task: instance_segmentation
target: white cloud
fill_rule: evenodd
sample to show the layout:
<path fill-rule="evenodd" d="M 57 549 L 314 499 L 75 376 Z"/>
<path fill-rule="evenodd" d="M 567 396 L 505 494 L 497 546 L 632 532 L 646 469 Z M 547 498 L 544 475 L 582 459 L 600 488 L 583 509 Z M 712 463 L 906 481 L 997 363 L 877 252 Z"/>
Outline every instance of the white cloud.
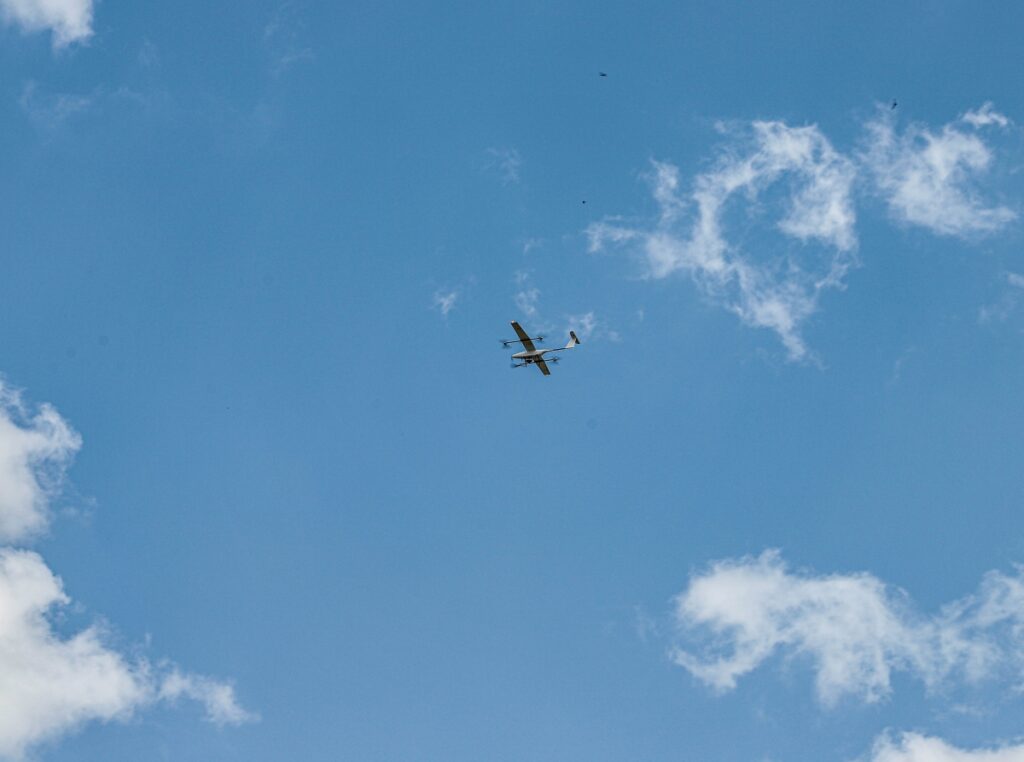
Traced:
<path fill-rule="evenodd" d="M 896 738 L 890 734 L 883 735 L 875 743 L 868 762 L 1024 762 L 1024 745 L 1009 745 L 997 747 L 968 750 L 953 746 L 939 738 L 921 735 L 916 733 L 905 733 Z"/>
<path fill-rule="evenodd" d="M 0 542 L 14 542 L 27 540 L 45 530 L 49 521 L 48 501 L 61 484 L 66 466 L 82 444 L 80 438 L 52 406 L 44 405 L 33 413 L 27 410 L 18 393 L 8 388 L 0 380 Z"/>
<path fill-rule="evenodd" d="M 127 717 L 136 705 L 146 700 L 146 678 L 119 655 L 103 646 L 98 630 L 91 628 L 63 641 L 52 630 L 45 616 L 52 607 L 69 603 L 60 582 L 34 552 L 0 549 L 0 758 L 19 758 L 27 747 L 73 729 L 87 720 L 107 720 Z"/>
<path fill-rule="evenodd" d="M 48 30 L 52 32 L 54 46 L 59 48 L 75 42 L 83 41 L 92 35 L 93 0 L 0 0 L 0 12 L 7 23 L 19 26 L 26 32 L 35 32 Z"/>
<path fill-rule="evenodd" d="M 1021 289 L 1024 289 L 1024 276 L 1009 271 L 1006 275 L 1006 281 L 1009 286 L 994 303 L 982 306 L 979 310 L 978 321 L 983 324 L 1006 321 L 1016 309 L 1018 302 L 1022 296 Z"/>
<path fill-rule="evenodd" d="M 591 253 L 599 252 L 608 244 L 622 245 L 643 238 L 645 234 L 640 230 L 623 226 L 622 221 L 613 217 L 611 221 L 607 220 L 593 223 L 585 230 L 588 240 L 588 247 Z M 655 164 L 659 168 L 665 165 Z"/>
<path fill-rule="evenodd" d="M 541 248 L 544 244 L 544 239 L 540 238 L 528 238 L 523 242 L 522 249 L 522 255 L 529 255 L 533 250 Z"/>
<path fill-rule="evenodd" d="M 236 725 L 255 720 L 256 716 L 245 710 L 238 704 L 233 687 L 229 684 L 199 675 L 183 673 L 173 668 L 170 673 L 162 679 L 156 691 L 156 697 L 162 700 L 174 701 L 180 698 L 185 698 L 199 702 L 204 706 L 207 720 L 218 725 Z"/>
<path fill-rule="evenodd" d="M 598 325 L 598 321 L 593 311 L 578 315 L 570 315 L 568 318 L 568 330 L 574 330 L 582 340 L 590 339 Z"/>
<path fill-rule="evenodd" d="M 890 694 L 892 672 L 902 671 L 915 675 L 930 689 L 957 679 L 969 683 L 1012 673 L 1020 677 L 1024 662 L 1024 578 L 1020 569 L 1012 576 L 990 571 L 975 594 L 951 603 L 930 618 L 916 613 L 904 592 L 890 588 L 871 574 L 823 575 L 791 572 L 776 552 L 769 551 L 756 558 L 748 557 L 714 563 L 707 572 L 693 577 L 687 590 L 676 599 L 675 616 L 681 638 L 689 645 L 696 645 L 699 655 L 681 644 L 672 651 L 673 660 L 711 687 L 722 692 L 734 688 L 738 680 L 777 653 L 811 661 L 819 699 L 828 706 L 849 695 L 872 703 Z"/>
<path fill-rule="evenodd" d="M 663 278 L 680 271 L 690 275 L 706 295 L 738 315 L 746 324 L 775 330 L 793 360 L 807 357 L 808 351 L 800 332 L 801 325 L 817 308 L 819 295 L 825 288 L 840 287 L 845 273 L 856 261 L 855 215 L 850 194 L 856 171 L 852 162 L 834 150 L 816 126 L 790 127 L 780 122 L 753 122 L 751 139 L 742 146 L 725 149 L 712 170 L 696 177 L 689 195 L 681 196 L 678 168 L 655 161 L 651 190 L 660 210 L 656 223 L 648 228 L 629 226 L 615 220 L 606 220 L 587 228 L 591 252 L 610 244 L 637 246 L 645 258 L 648 277 Z M 723 230 L 727 214 L 736 197 L 747 199 L 756 217 L 760 195 L 785 180 L 789 192 L 783 214 L 774 227 L 777 232 L 808 245 L 796 252 L 774 253 L 765 247 L 749 253 L 729 242 Z"/>
<path fill-rule="evenodd" d="M 514 148 L 488 148 L 486 152 L 489 158 L 485 165 L 484 169 L 495 171 L 501 179 L 503 184 L 515 183 L 519 181 L 522 162 L 519 152 Z"/>
<path fill-rule="evenodd" d="M 159 700 L 171 700 L 183 695 L 201 702 L 206 706 L 208 720 L 218 723 L 240 723 L 250 718 L 238 705 L 232 687 L 203 677 L 183 675 L 175 669 L 165 677 L 143 660 L 131 661 L 105 644 L 102 631 L 95 625 L 64 639 L 54 631 L 47 616 L 55 609 L 70 604 L 61 582 L 35 552 L 0 548 L 0 759 L 19 759 L 29 747 L 72 731 L 88 721 L 126 720 L 136 710 Z"/>
<path fill-rule="evenodd" d="M 1007 127 L 1012 121 L 1004 115 L 994 110 L 994 105 L 990 102 L 986 102 L 978 110 L 966 112 L 960 119 L 977 128 L 994 125 L 1001 127 Z"/>
<path fill-rule="evenodd" d="M 441 290 L 435 291 L 433 298 L 433 306 L 441 312 L 442 316 L 447 317 L 448 313 L 453 309 L 459 296 L 457 288 L 449 291 Z"/>
<path fill-rule="evenodd" d="M 302 43 L 305 36 L 305 22 L 292 3 L 284 2 L 276 11 L 269 22 L 264 26 L 263 37 L 264 41 L 272 58 L 271 65 L 271 75 L 275 78 L 279 78 L 298 62 L 314 60 L 315 56 L 312 48 Z"/>
<path fill-rule="evenodd" d="M 535 287 L 531 287 L 518 291 L 515 296 L 515 303 L 517 307 L 526 317 L 531 318 L 537 316 L 537 303 L 541 292 Z"/>
<path fill-rule="evenodd" d="M 598 318 L 594 310 L 579 314 L 568 315 L 566 319 L 565 333 L 571 330 L 576 332 L 581 341 L 592 339 L 602 339 L 617 343 L 622 341 L 620 333 L 609 326 L 605 320 Z"/>
<path fill-rule="evenodd" d="M 154 667 L 143 658 L 129 658 L 106 644 L 102 628 L 94 625 L 67 637 L 52 628 L 52 616 L 71 603 L 61 583 L 36 552 L 0 547 L 0 759 L 20 759 L 29 748 L 73 731 L 86 722 L 125 719 L 141 708 L 184 696 L 204 704 L 208 720 L 219 724 L 243 722 L 251 717 L 239 706 L 231 686 L 206 677 L 186 674 L 171 666 Z M 0 384 L 0 541 L 24 541 L 45 529 L 50 511 L 47 504 L 61 484 L 67 464 L 80 445 L 80 438 L 50 405 L 29 412 L 17 393 Z"/>
<path fill-rule="evenodd" d="M 537 305 L 540 297 L 540 290 L 531 284 L 531 278 L 529 272 L 525 271 L 516 271 L 514 280 L 519 289 L 514 296 L 514 301 L 517 308 L 526 318 L 535 318 L 538 314 L 538 309 Z"/>
<path fill-rule="evenodd" d="M 96 92 L 86 95 L 71 93 L 48 93 L 40 90 L 35 82 L 29 81 L 24 86 L 18 103 L 29 119 L 36 127 L 46 130 L 55 130 L 70 118 L 88 111 L 93 108 L 100 93 Z"/>
<path fill-rule="evenodd" d="M 531 323 L 528 329 L 547 336 L 559 333 L 567 338 L 569 330 L 575 330 L 582 342 L 595 337 L 615 342 L 622 341 L 618 332 L 612 329 L 591 310 L 583 313 L 563 315 L 561 320 L 552 319 L 550 315 L 542 316 L 539 306 L 541 291 L 532 284 L 531 272 L 519 269 L 514 276 L 514 281 L 518 288 L 513 298 L 518 312 Z"/>
<path fill-rule="evenodd" d="M 972 184 L 992 165 L 992 153 L 984 141 L 976 134 L 964 132 L 954 124 L 948 124 L 936 133 L 920 125 L 911 125 L 901 134 L 896 133 L 892 117 L 885 114 L 867 124 L 867 148 L 861 155 L 894 218 L 901 222 L 922 226 L 938 234 L 966 237 L 996 231 L 1017 217 L 1014 211 L 1004 206 L 987 206 Z M 974 121 L 997 120 L 1001 115 L 984 110 L 968 113 Z"/>

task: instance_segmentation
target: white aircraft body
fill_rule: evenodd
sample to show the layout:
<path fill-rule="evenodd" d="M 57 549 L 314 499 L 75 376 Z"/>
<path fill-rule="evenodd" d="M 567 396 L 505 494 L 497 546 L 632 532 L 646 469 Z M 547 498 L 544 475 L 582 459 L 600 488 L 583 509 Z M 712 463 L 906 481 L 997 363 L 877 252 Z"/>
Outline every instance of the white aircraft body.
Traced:
<path fill-rule="evenodd" d="M 549 363 L 558 363 L 558 357 L 550 357 L 545 360 L 545 355 L 573 348 L 581 343 L 574 331 L 570 330 L 570 339 L 565 347 L 540 350 L 536 348 L 534 341 L 543 341 L 543 336 L 529 337 L 517 321 L 511 321 L 511 325 L 519 338 L 512 340 L 503 340 L 505 348 L 514 343 L 521 343 L 525 350 L 512 355 L 512 367 L 524 367 L 530 365 L 536 365 L 544 375 L 550 375 Z"/>

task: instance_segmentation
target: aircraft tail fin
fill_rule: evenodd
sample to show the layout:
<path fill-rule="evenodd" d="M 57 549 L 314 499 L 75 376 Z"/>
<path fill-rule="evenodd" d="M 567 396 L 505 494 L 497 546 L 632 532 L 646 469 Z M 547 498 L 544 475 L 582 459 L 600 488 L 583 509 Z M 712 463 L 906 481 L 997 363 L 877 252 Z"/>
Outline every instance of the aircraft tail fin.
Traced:
<path fill-rule="evenodd" d="M 566 346 L 566 349 L 574 347 L 581 343 L 574 331 L 570 329 L 570 340 Z"/>

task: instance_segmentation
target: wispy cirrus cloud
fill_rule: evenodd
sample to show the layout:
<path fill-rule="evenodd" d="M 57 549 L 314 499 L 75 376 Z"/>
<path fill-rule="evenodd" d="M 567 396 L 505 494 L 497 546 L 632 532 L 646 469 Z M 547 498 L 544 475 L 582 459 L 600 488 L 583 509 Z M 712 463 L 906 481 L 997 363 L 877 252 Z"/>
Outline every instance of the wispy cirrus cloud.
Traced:
<path fill-rule="evenodd" d="M 443 317 L 447 317 L 449 313 L 455 306 L 460 295 L 459 289 L 439 289 L 434 292 L 432 303 L 433 308 L 438 310 Z"/>
<path fill-rule="evenodd" d="M 19 27 L 26 32 L 51 31 L 54 47 L 59 48 L 88 39 L 92 34 L 93 0 L 0 0 L 0 12 L 5 22 Z"/>
<path fill-rule="evenodd" d="M 487 160 L 483 169 L 496 173 L 503 184 L 517 183 L 520 179 L 520 172 L 522 161 L 519 151 L 515 148 L 507 147 L 497 148 L 493 147 L 486 150 Z"/>
<path fill-rule="evenodd" d="M 821 291 L 841 286 L 847 270 L 856 263 L 855 215 L 851 195 L 856 169 L 852 161 L 838 153 L 815 125 L 791 127 L 781 122 L 755 121 L 738 143 L 724 147 L 712 169 L 696 177 L 690 189 L 683 191 L 677 167 L 654 161 L 651 180 L 652 192 L 660 213 L 650 225 L 629 225 L 613 218 L 588 227 L 589 250 L 598 251 L 610 244 L 633 247 L 642 252 L 648 277 L 661 279 L 680 272 L 690 276 L 706 296 L 738 315 L 746 324 L 775 330 L 793 360 L 805 359 L 809 352 L 800 331 L 803 323 L 816 310 Z M 798 250 L 774 251 L 763 244 L 751 252 L 730 241 L 725 232 L 726 218 L 732 208 L 745 201 L 752 217 L 761 211 L 756 202 L 771 188 L 780 188 L 784 199 L 781 216 L 773 225 L 775 232 L 804 245 Z"/>
<path fill-rule="evenodd" d="M 978 180 L 992 167 L 993 151 L 976 132 L 965 131 L 961 124 L 954 122 L 934 131 L 922 125 L 912 123 L 899 133 L 894 119 L 889 113 L 883 113 L 867 124 L 866 148 L 861 152 L 861 160 L 869 172 L 881 196 L 886 200 L 891 214 L 898 222 L 920 226 L 940 235 L 968 237 L 995 232 L 1016 218 L 1017 214 L 1008 207 L 990 204 L 983 199 L 977 188 Z M 991 125 L 1006 126 L 1010 121 L 987 104 L 979 110 L 966 112 L 961 121 L 977 128 Z"/>
<path fill-rule="evenodd" d="M 538 304 L 541 292 L 532 282 L 531 274 L 527 271 L 516 271 L 514 278 L 517 288 L 513 299 L 517 309 L 525 318 L 532 319 L 538 317 Z"/>
<path fill-rule="evenodd" d="M 0 551 L 0 759 L 20 760 L 30 748 L 68 733 L 89 722 L 127 719 L 135 712 L 157 702 L 188 698 L 203 704 L 209 721 L 219 724 L 236 724 L 253 718 L 238 703 L 231 685 L 204 676 L 188 674 L 165 662 L 154 664 L 142 657 L 130 657 L 109 645 L 103 627 L 94 625 L 67 636 L 53 626 L 54 617 L 71 603 L 63 584 L 36 552 L 4 546 Z M 0 382 L 0 542 L 25 542 L 44 531 L 49 521 L 49 502 L 57 493 L 71 459 L 82 444 L 80 437 L 51 405 L 30 409 L 16 392 Z"/>
<path fill-rule="evenodd" d="M 310 46 L 304 43 L 305 31 L 305 22 L 292 2 L 284 2 L 276 11 L 264 27 L 263 38 L 271 58 L 271 76 L 276 79 L 281 77 L 294 65 L 303 61 L 311 61 L 315 58 L 313 50 Z"/>
<path fill-rule="evenodd" d="M 742 677 L 777 655 L 806 659 L 812 666 L 818 698 L 830 707 L 846 696 L 873 703 L 891 694 L 893 672 L 904 672 L 919 678 L 929 689 L 953 683 L 974 684 L 1012 674 L 1018 682 L 1024 673 L 1024 568 L 1009 574 L 993 571 L 986 575 L 976 593 L 950 603 L 930 617 L 916 611 L 907 594 L 866 573 L 824 575 L 790 570 L 776 550 L 757 556 L 714 562 L 706 572 L 693 576 L 687 589 L 677 597 L 674 615 L 681 642 L 671 652 L 674 661 L 716 691 L 731 691 Z"/>
<path fill-rule="evenodd" d="M 914 123 L 900 130 L 890 109 L 865 122 L 862 149 L 849 155 L 836 150 L 815 124 L 794 127 L 778 121 L 753 121 L 745 130 L 718 125 L 730 139 L 720 147 L 710 169 L 684 182 L 676 165 L 654 161 L 648 180 L 658 213 L 644 222 L 613 215 L 590 225 L 585 231 L 591 253 L 616 247 L 640 255 L 646 277 L 659 280 L 680 273 L 689 276 L 708 300 L 729 310 L 749 326 L 770 329 L 777 334 L 792 361 L 813 357 L 803 337 L 803 325 L 817 311 L 824 291 L 845 288 L 846 275 L 858 261 L 854 188 L 863 180 L 886 201 L 891 217 L 900 223 L 920 226 L 936 234 L 971 239 L 1001 230 L 1018 217 L 1014 209 L 983 199 L 980 183 L 994 163 L 994 151 L 981 133 L 984 129 L 1009 127 L 1013 122 L 987 102 L 937 130 Z"/>
<path fill-rule="evenodd" d="M 980 307 L 978 315 L 978 321 L 983 324 L 1006 321 L 1015 310 L 1019 302 L 1024 296 L 1024 276 L 1009 271 L 1005 276 L 1005 288 L 999 298 L 994 302 Z"/>
<path fill-rule="evenodd" d="M 183 673 L 176 667 L 172 667 L 159 680 L 150 684 L 150 699 L 173 702 L 181 698 L 195 701 L 204 707 L 206 720 L 220 726 L 242 724 L 256 719 L 256 715 L 242 708 L 237 700 L 233 686 L 228 683 L 192 673 Z"/>
<path fill-rule="evenodd" d="M 994 125 L 1000 127 L 1006 127 L 1011 124 L 1011 120 L 1004 115 L 995 111 L 993 102 L 986 102 L 979 108 L 975 110 L 970 110 L 961 116 L 961 120 L 977 128 Z"/>
<path fill-rule="evenodd" d="M 39 132 L 51 137 L 86 115 L 98 115 L 115 109 L 146 112 L 166 108 L 171 105 L 170 95 L 160 90 L 141 91 L 122 86 L 113 89 L 98 86 L 87 92 L 65 92 L 51 91 L 31 80 L 23 85 L 18 102 L 23 114 Z"/>
<path fill-rule="evenodd" d="M 607 324 L 607 321 L 598 317 L 595 311 L 591 310 L 583 313 L 568 315 L 566 319 L 565 333 L 571 330 L 575 331 L 581 340 L 602 339 L 617 343 L 622 340 L 620 333 Z"/>
<path fill-rule="evenodd" d="M 576 331 L 581 340 L 604 339 L 615 342 L 621 341 L 621 335 L 608 325 L 606 321 L 598 316 L 594 310 L 571 314 L 563 314 L 561 319 L 556 319 L 549 315 L 542 315 L 540 308 L 541 290 L 534 285 L 531 273 L 525 270 L 515 272 L 514 281 L 517 288 L 513 298 L 519 315 L 530 322 L 530 330 L 547 335 L 556 333 L 567 336 L 570 330 Z"/>
<path fill-rule="evenodd" d="M 593 311 L 589 311 L 578 315 L 571 315 L 568 317 L 569 329 L 574 331 L 584 340 L 591 338 L 594 334 L 599 325 L 599 323 Z"/>
<path fill-rule="evenodd" d="M 35 81 L 29 81 L 23 86 L 19 101 L 21 109 L 35 127 L 47 131 L 56 130 L 70 118 L 87 112 L 93 108 L 100 93 L 95 91 L 87 94 L 75 93 L 53 93 L 42 90 Z"/>

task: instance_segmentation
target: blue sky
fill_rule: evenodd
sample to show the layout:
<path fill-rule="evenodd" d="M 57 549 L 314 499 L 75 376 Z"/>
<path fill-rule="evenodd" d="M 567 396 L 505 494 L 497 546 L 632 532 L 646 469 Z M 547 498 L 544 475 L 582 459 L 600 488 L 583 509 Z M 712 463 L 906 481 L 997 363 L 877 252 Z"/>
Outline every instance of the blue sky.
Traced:
<path fill-rule="evenodd" d="M 1024 599 L 1023 465 L 1024 273 L 1021 231 L 1024 103 L 1015 66 L 1024 11 L 1008 4 L 666 4 L 520 3 L 495 6 L 288 2 L 139 4 L 85 0 L 0 0 L 2 257 L 0 347 L 0 760 L 683 760 L 928 762 L 1023 761 Z M 584 341 L 548 376 L 512 368 L 500 343 L 512 318 L 560 345 L 573 327 Z"/>

